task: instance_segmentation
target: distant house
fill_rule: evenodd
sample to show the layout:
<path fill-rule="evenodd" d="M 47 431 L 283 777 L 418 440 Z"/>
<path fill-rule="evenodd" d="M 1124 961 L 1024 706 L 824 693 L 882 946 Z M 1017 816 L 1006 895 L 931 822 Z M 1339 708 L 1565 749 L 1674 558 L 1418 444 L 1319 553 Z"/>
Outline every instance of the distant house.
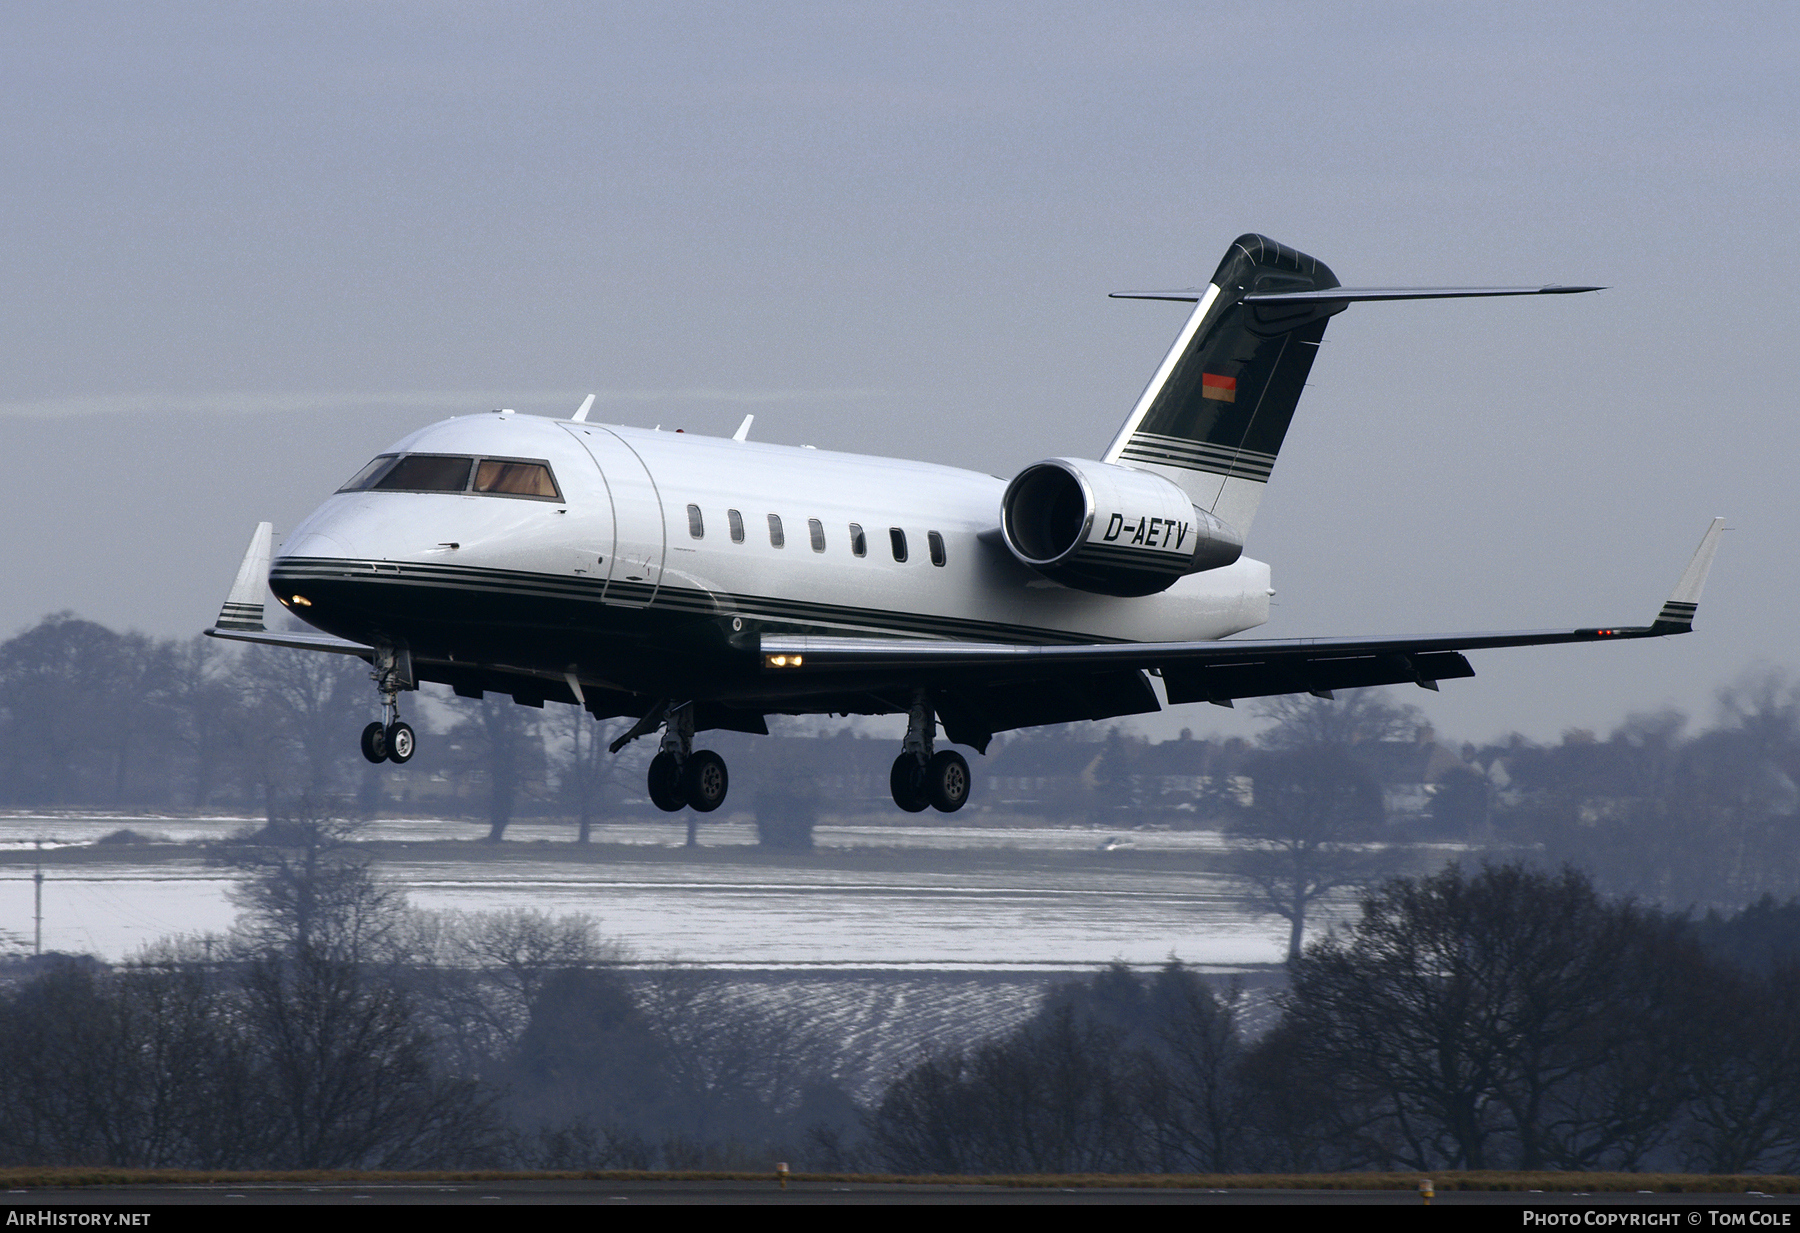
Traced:
<path fill-rule="evenodd" d="M 1449 774 L 1470 769 L 1459 751 L 1437 740 L 1431 725 L 1421 725 L 1411 740 L 1363 741 L 1350 746 L 1350 754 L 1369 771 L 1381 789 L 1385 812 L 1391 821 L 1422 817 L 1429 812 L 1433 798 Z"/>

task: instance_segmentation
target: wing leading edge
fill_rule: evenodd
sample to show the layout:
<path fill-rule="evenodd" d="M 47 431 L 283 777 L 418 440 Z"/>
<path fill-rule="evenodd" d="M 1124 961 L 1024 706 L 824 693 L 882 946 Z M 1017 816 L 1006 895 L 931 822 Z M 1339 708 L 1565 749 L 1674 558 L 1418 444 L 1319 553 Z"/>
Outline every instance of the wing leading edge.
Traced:
<path fill-rule="evenodd" d="M 1667 602 L 1650 625 L 1420 636 L 1106 644 L 1036 645 L 813 637 L 763 637 L 760 648 L 765 676 L 778 675 L 797 686 L 799 677 L 824 689 L 836 684 L 878 688 L 886 680 L 933 678 L 950 690 L 985 689 L 1010 684 L 1104 673 L 1149 671 L 1161 674 L 1170 703 L 1207 701 L 1229 706 L 1234 699 L 1306 692 L 1328 697 L 1331 690 L 1410 682 L 1436 690 L 1438 681 L 1475 675 L 1462 652 L 1490 648 L 1649 638 L 1689 632 L 1725 520 L 1715 518 Z"/>

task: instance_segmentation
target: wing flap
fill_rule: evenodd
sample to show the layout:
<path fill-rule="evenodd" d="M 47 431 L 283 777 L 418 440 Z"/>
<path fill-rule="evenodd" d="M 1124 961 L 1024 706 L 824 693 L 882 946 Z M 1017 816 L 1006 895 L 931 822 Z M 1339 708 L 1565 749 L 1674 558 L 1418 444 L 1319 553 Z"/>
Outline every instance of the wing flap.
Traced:
<path fill-rule="evenodd" d="M 1464 656 L 1457 652 L 1401 653 L 1328 659 L 1272 658 L 1265 662 L 1165 667 L 1162 674 L 1170 704 L 1209 702 L 1227 703 L 1235 699 L 1301 693 L 1327 694 L 1334 690 L 1411 683 L 1435 689 L 1437 681 L 1472 677 L 1476 674 Z"/>

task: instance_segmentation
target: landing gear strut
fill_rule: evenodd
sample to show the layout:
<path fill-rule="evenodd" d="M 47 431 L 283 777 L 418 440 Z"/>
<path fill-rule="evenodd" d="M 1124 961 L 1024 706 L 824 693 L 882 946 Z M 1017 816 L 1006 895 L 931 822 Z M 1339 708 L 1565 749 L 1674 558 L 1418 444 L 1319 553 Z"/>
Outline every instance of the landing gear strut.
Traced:
<path fill-rule="evenodd" d="M 957 812 L 967 801 L 971 784 L 969 767 L 962 754 L 950 749 L 934 751 L 936 717 L 923 689 L 915 693 L 902 752 L 893 763 L 890 775 L 890 791 L 897 806 L 910 813 L 920 812 L 929 806 L 945 813 Z"/>
<path fill-rule="evenodd" d="M 410 760 L 415 751 L 416 741 L 413 729 L 399 718 L 398 696 L 401 691 L 416 688 L 412 677 L 410 655 L 406 649 L 379 645 L 370 674 L 381 694 L 383 719 L 366 725 L 361 736 L 361 749 L 364 757 L 371 763 L 386 761 L 402 764 Z"/>
<path fill-rule="evenodd" d="M 664 812 L 675 812 L 687 806 L 701 813 L 712 812 L 721 806 L 728 792 L 729 778 L 725 762 L 721 756 L 710 750 L 693 751 L 694 723 L 692 703 L 683 703 L 666 708 L 664 715 L 664 733 L 659 751 L 652 760 L 648 772 L 648 793 L 653 803 Z"/>

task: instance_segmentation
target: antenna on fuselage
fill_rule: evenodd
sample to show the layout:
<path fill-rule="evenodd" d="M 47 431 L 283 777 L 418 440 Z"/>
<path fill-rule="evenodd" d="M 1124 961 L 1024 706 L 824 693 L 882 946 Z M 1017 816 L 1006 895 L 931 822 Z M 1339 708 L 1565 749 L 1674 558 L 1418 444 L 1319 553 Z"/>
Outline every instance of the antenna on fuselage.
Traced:
<path fill-rule="evenodd" d="M 579 408 L 570 419 L 575 422 L 585 422 L 588 414 L 595 401 L 596 395 L 590 392 L 586 397 Z"/>
<path fill-rule="evenodd" d="M 755 418 L 754 414 L 747 414 L 738 428 L 734 433 L 731 439 L 741 442 L 746 441 L 752 424 Z"/>

